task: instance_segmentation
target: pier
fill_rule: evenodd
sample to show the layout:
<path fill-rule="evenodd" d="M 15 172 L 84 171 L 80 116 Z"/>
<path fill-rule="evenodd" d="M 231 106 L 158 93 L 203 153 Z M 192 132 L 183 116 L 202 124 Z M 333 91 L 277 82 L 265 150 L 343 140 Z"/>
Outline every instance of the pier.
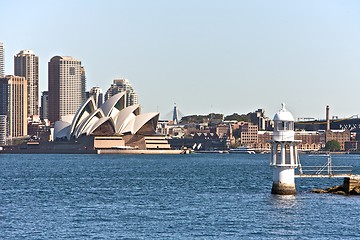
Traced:
<path fill-rule="evenodd" d="M 360 178 L 360 175 L 356 175 L 352 174 L 352 166 L 334 166 L 332 163 L 332 159 L 330 154 L 328 154 L 327 157 L 327 161 L 324 165 L 320 166 L 303 166 L 299 162 L 298 169 L 298 173 L 295 174 L 295 178 L 353 178 L 357 177 Z"/>
<path fill-rule="evenodd" d="M 332 163 L 332 159 L 330 154 L 327 155 L 327 160 L 325 164 L 321 166 L 302 166 L 300 161 L 298 167 L 298 173 L 295 173 L 294 177 L 297 178 L 343 178 L 343 184 L 340 186 L 331 187 L 325 190 L 317 189 L 311 191 L 317 193 L 334 193 L 347 195 L 352 194 L 360 195 L 360 175 L 356 174 L 352 174 L 352 166 L 334 166 Z"/>

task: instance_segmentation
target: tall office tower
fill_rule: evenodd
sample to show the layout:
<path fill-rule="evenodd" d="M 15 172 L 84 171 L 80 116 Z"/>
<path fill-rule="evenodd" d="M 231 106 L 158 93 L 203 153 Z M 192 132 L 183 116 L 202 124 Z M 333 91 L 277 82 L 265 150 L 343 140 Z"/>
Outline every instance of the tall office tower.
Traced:
<path fill-rule="evenodd" d="M 23 77 L 13 76 L 9 75 L 2 78 L 0 78 L 0 115 L 7 115 L 7 120 L 8 136 L 13 137 L 19 137 L 28 135 L 27 122 L 27 105 L 27 80 Z"/>
<path fill-rule="evenodd" d="M 125 79 L 117 79 L 113 80 L 113 83 L 107 91 L 105 95 L 105 101 L 114 95 L 118 93 L 126 91 L 126 106 L 130 106 L 133 105 L 138 104 L 138 97 L 136 93 L 130 83 L 129 80 Z"/>
<path fill-rule="evenodd" d="M 5 146 L 7 143 L 7 115 L 0 115 L 0 146 Z"/>
<path fill-rule="evenodd" d="M 92 87 L 89 93 L 89 95 L 94 97 L 95 103 L 97 107 L 100 107 L 102 105 L 103 101 L 103 96 L 102 89 L 98 87 Z"/>
<path fill-rule="evenodd" d="M 3 44 L 4 43 L 0 42 L 0 77 L 4 77 L 5 75 L 5 60 L 4 49 Z"/>
<path fill-rule="evenodd" d="M 41 97 L 41 101 L 40 114 L 40 118 L 41 120 L 48 119 L 48 91 L 43 91 Z"/>
<path fill-rule="evenodd" d="M 82 102 L 85 102 L 87 100 L 86 89 L 86 78 L 85 69 L 82 65 L 81 67 L 81 90 L 82 98 Z"/>
<path fill-rule="evenodd" d="M 61 120 L 61 117 L 71 114 L 75 114 L 77 110 L 82 104 L 81 63 L 81 61 L 69 56 L 54 56 L 48 64 L 48 107 L 48 119 L 52 122 L 56 121 Z"/>
<path fill-rule="evenodd" d="M 15 76 L 25 77 L 27 81 L 28 87 L 27 85 L 28 99 L 28 116 L 30 117 L 34 115 L 39 115 L 39 58 L 35 55 L 33 51 L 29 50 L 21 50 L 18 54 L 14 56 L 14 72 Z"/>

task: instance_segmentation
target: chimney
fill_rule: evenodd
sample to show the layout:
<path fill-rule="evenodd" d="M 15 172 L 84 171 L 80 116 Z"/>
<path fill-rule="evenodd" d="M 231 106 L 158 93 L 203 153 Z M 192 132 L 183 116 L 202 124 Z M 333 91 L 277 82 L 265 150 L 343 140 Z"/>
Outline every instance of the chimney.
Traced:
<path fill-rule="evenodd" d="M 326 130 L 329 131 L 330 129 L 330 116 L 329 109 L 329 105 L 327 105 L 326 108 Z"/>

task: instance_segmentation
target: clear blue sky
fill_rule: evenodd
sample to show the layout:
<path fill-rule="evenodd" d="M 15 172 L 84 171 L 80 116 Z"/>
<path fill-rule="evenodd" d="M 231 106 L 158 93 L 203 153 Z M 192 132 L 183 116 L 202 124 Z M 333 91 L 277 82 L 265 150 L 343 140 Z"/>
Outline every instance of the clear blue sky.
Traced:
<path fill-rule="evenodd" d="M 105 92 L 115 78 L 123 77 L 129 79 L 138 94 L 144 112 L 159 111 L 164 115 L 172 110 L 174 102 L 184 114 L 206 114 L 210 112 L 229 114 L 234 112 L 245 113 L 261 108 L 265 108 L 267 116 L 272 117 L 280 107 L 281 102 L 285 102 L 295 117 L 309 117 L 324 118 L 327 103 L 331 108 L 331 115 L 346 117 L 360 113 L 360 1 L 305 0 L 299 1 L 236 0 L 232 1 L 166 1 L 130 1 L 110 0 L 73 1 L 3 0 L 1 4 L 0 27 L 0 40 L 5 45 L 6 74 L 13 74 L 13 56 L 22 49 L 32 49 L 40 58 L 40 73 L 41 91 L 47 90 L 47 62 L 55 55 L 72 56 L 81 60 L 86 69 L 88 90 L 93 86 L 100 86 Z"/>

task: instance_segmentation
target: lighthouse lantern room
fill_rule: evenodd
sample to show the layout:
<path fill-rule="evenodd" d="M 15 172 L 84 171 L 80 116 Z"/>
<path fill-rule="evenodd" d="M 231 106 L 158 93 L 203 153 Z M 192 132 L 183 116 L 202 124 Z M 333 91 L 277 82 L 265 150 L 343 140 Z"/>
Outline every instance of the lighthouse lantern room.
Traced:
<path fill-rule="evenodd" d="M 273 169 L 273 177 L 272 194 L 288 195 L 292 195 L 296 193 L 295 183 L 294 178 L 294 174 L 295 168 L 297 168 L 299 164 L 298 160 L 297 147 L 297 143 L 302 142 L 294 139 L 294 118 L 290 112 L 286 110 L 284 102 L 282 108 L 279 112 L 275 114 L 274 119 L 274 125 L 273 138 L 271 142 L 272 146 L 271 151 L 271 160 L 270 164 Z"/>

